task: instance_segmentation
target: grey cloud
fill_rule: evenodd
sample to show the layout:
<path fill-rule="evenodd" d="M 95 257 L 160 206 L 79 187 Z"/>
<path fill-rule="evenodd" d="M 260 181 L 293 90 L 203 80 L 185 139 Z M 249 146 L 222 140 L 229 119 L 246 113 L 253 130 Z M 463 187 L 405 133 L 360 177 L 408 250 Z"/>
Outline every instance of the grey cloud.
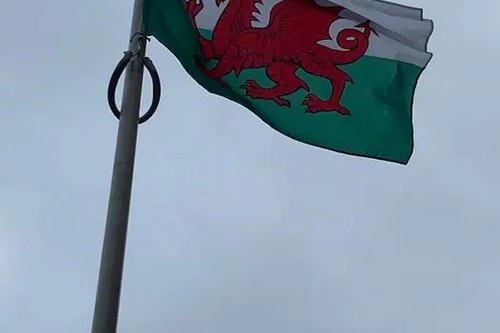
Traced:
<path fill-rule="evenodd" d="M 119 332 L 267 332 L 440 333 L 499 332 L 500 320 L 496 312 L 500 304 L 499 235 L 500 162 L 496 143 L 500 141 L 496 65 L 500 49 L 495 41 L 500 29 L 497 20 L 471 15 L 473 9 L 498 6 L 497 2 L 484 0 L 472 4 L 415 0 L 407 4 L 424 8 L 425 16 L 433 19 L 437 26 L 429 47 L 435 56 L 420 81 L 415 102 L 416 153 L 408 167 L 354 158 L 302 145 L 274 132 L 246 110 L 224 99 L 207 94 L 190 79 L 171 55 L 153 40 L 148 51 L 160 71 L 165 88 L 160 110 L 150 122 L 141 126 Z M 52 0 L 43 2 L 5 2 L 0 32 L 4 47 L 0 55 L 0 106 L 3 115 L 0 125 L 0 250 L 0 278 L 7 283 L 0 283 L 0 331 L 7 333 L 42 332 L 90 332 L 91 321 L 117 123 L 107 109 L 105 95 L 107 80 L 127 41 L 132 3 L 91 1 L 73 2 Z"/>

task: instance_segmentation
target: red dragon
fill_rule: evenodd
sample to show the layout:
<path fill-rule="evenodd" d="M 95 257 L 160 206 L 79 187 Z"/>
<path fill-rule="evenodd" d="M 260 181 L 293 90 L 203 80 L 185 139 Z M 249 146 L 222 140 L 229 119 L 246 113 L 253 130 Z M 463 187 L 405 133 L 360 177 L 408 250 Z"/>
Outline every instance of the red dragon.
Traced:
<path fill-rule="evenodd" d="M 332 23 L 340 18 L 341 7 L 320 7 L 312 0 L 285 0 L 278 3 L 271 9 L 268 26 L 261 28 L 252 26 L 252 22 L 257 20 L 253 15 L 259 12 L 256 5 L 262 4 L 262 0 L 215 0 L 218 7 L 224 2 L 228 2 L 214 28 L 212 40 L 199 36 L 204 61 L 199 59 L 198 63 L 206 75 L 226 86 L 222 78 L 233 70 L 238 77 L 242 70 L 250 68 L 265 68 L 267 76 L 276 84 L 270 88 L 263 87 L 254 80 L 249 80 L 239 88 L 246 90 L 246 95 L 256 99 L 271 100 L 282 106 L 290 106 L 290 102 L 282 97 L 303 89 L 310 92 L 309 86 L 295 74 L 300 67 L 307 73 L 328 79 L 332 86 L 331 96 L 326 100 L 320 99 L 317 95 L 309 93 L 301 103 L 307 107 L 306 112 L 313 113 L 329 111 L 335 111 L 343 115 L 350 115 L 350 111 L 339 103 L 347 82 L 353 82 L 349 75 L 336 66 L 354 62 L 366 53 L 369 43 L 371 29 L 368 21 L 357 25 L 361 29 L 347 28 L 339 32 L 336 39 L 339 46 L 346 50 L 335 50 L 319 44 L 318 41 L 330 39 L 329 29 Z M 182 0 L 193 26 L 197 28 L 195 17 L 203 8 L 202 0 Z M 218 59 L 217 63 L 213 69 L 207 69 L 203 63 L 212 59 Z"/>

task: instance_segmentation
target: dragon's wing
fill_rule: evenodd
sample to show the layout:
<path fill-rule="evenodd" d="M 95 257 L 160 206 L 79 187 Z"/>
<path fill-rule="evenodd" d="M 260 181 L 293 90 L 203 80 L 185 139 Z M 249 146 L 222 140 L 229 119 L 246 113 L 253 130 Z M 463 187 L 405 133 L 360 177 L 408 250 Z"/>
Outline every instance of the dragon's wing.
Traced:
<path fill-rule="evenodd" d="M 266 62 L 270 59 L 280 58 L 283 59 L 293 59 L 316 43 L 321 40 L 330 39 L 329 29 L 332 23 L 339 18 L 339 14 L 343 7 L 320 7 L 312 0 L 285 0 L 277 4 L 272 8 L 268 26 L 261 28 L 255 28 L 247 29 L 234 38 L 234 42 L 238 47 L 246 53 L 247 63 L 253 63 L 254 66 L 259 66 L 260 61 Z"/>

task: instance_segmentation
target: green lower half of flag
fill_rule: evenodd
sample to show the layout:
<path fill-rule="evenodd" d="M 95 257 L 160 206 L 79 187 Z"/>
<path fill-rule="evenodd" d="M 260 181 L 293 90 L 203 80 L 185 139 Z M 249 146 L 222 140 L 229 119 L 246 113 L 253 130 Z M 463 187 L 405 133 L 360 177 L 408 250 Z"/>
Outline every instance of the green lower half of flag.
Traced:
<path fill-rule="evenodd" d="M 347 83 L 341 99 L 341 104 L 350 110 L 351 115 L 342 115 L 337 112 L 306 113 L 306 106 L 301 104 L 309 92 L 302 89 L 282 97 L 290 102 L 290 106 L 281 106 L 270 100 L 254 99 L 245 95 L 246 91 L 241 86 L 249 80 L 254 80 L 263 87 L 272 87 L 275 83 L 269 79 L 265 68 L 244 70 L 237 76 L 233 71 L 222 78 L 228 88 L 205 76 L 196 64 L 194 57 L 201 54 L 198 43 L 197 32 L 191 26 L 187 18 L 164 17 L 146 8 L 145 20 L 147 33 L 154 36 L 174 53 L 190 75 L 210 92 L 226 97 L 246 107 L 274 129 L 292 138 L 305 143 L 343 153 L 406 164 L 409 160 L 413 150 L 412 106 L 415 87 L 422 68 L 411 64 L 383 58 L 365 56 L 354 63 L 338 67 L 352 77 L 353 83 Z M 325 100 L 330 96 L 332 87 L 327 79 L 309 74 L 298 68 L 296 73 L 310 88 L 310 92 Z M 211 39 L 211 32 L 206 30 L 200 31 L 207 39 Z M 217 59 L 204 64 L 209 68 L 216 65 Z"/>

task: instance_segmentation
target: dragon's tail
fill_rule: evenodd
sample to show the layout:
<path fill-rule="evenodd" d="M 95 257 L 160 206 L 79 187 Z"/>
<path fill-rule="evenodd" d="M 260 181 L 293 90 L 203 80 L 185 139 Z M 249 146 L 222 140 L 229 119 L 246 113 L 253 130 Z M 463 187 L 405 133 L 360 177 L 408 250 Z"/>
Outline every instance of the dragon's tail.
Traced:
<path fill-rule="evenodd" d="M 376 34 L 369 25 L 369 21 L 357 25 L 356 28 L 363 28 L 363 32 L 355 28 L 347 28 L 340 31 L 337 36 L 336 40 L 339 46 L 345 50 L 331 50 L 338 54 L 334 57 L 336 64 L 346 64 L 351 63 L 357 60 L 366 53 L 369 45 L 369 39 L 372 31 Z"/>

